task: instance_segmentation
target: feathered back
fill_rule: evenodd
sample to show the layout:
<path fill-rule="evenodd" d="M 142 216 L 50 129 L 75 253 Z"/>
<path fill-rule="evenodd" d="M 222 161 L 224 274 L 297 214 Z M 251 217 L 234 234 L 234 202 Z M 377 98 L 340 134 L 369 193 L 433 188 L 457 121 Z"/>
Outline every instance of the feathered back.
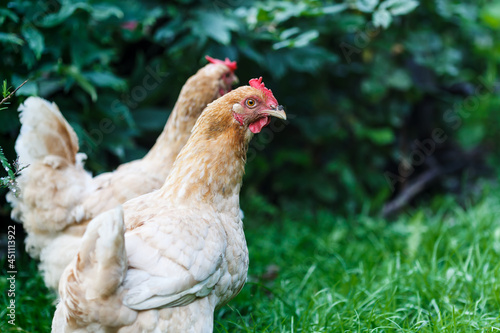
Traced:
<path fill-rule="evenodd" d="M 21 165 L 27 165 L 51 155 L 58 156 L 70 163 L 74 165 L 77 152 L 79 148 L 78 143 L 78 139 L 74 131 L 62 115 L 55 103 L 51 103 L 39 97 L 30 97 L 19 107 L 20 115 L 20 120 L 22 125 L 20 134 L 16 142 L 15 148 L 20 160 Z"/>

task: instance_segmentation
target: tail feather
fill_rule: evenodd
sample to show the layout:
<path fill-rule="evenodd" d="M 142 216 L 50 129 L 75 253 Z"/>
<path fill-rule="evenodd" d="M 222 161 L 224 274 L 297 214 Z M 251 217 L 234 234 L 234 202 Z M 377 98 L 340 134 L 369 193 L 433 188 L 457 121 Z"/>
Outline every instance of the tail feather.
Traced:
<path fill-rule="evenodd" d="M 39 97 L 29 97 L 19 108 L 20 113 L 21 131 L 16 143 L 15 148 L 20 160 L 21 165 L 26 165 L 45 158 L 52 155 L 57 156 L 72 164 L 76 163 L 76 155 L 79 148 L 77 135 L 72 128 L 62 115 L 55 103 L 51 103 Z"/>
<path fill-rule="evenodd" d="M 75 273 L 82 284 L 86 286 L 85 290 L 87 299 L 93 299 L 101 297 L 105 297 L 115 292 L 124 279 L 127 268 L 128 261 L 124 244 L 124 234 L 125 230 L 123 218 L 123 208 L 120 206 L 117 208 L 101 214 L 92 220 L 84 234 L 75 265 Z"/>
<path fill-rule="evenodd" d="M 65 270 L 59 284 L 59 291 L 62 301 L 58 304 L 53 323 L 53 331 L 59 331 L 57 327 L 69 325 L 84 327 L 93 323 L 98 323 L 104 326 L 128 325 L 134 321 L 137 315 L 135 311 L 123 306 L 120 294 L 120 287 L 127 271 L 128 263 L 124 242 L 124 234 L 125 230 L 123 218 L 123 211 L 121 206 L 101 214 L 92 220 L 88 226 L 81 243 L 77 255 Z"/>
<path fill-rule="evenodd" d="M 11 216 L 14 220 L 22 222 L 29 235 L 27 245 L 27 249 L 32 257 L 38 258 L 41 251 L 57 233 L 74 223 L 78 223 L 86 218 L 85 213 L 80 206 L 81 202 L 94 188 L 90 174 L 84 170 L 83 165 L 84 154 L 78 153 L 78 138 L 55 104 L 38 97 L 29 97 L 20 108 L 21 131 L 15 145 L 20 164 L 25 167 L 18 178 L 18 186 L 20 190 L 16 195 L 10 193 L 6 196 L 13 208 Z"/>

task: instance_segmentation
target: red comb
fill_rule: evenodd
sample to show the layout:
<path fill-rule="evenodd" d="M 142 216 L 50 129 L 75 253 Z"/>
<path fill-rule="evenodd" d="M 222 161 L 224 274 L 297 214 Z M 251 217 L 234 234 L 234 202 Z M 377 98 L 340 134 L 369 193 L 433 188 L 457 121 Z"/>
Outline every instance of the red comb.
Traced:
<path fill-rule="evenodd" d="M 221 61 L 223 60 L 213 58 L 207 55 L 205 57 L 206 61 L 207 59 L 210 63 L 215 64 L 222 64 L 226 66 L 233 72 L 237 69 L 237 65 L 236 61 L 231 62 L 229 59 L 230 58 L 225 58 L 225 61 Z"/>
<path fill-rule="evenodd" d="M 278 104 L 278 103 L 271 90 L 265 87 L 265 85 L 262 81 L 262 77 L 258 78 L 260 79 L 252 79 L 249 81 L 249 85 L 254 88 L 261 90 L 264 93 L 268 100 L 275 103 L 277 106 Z"/>

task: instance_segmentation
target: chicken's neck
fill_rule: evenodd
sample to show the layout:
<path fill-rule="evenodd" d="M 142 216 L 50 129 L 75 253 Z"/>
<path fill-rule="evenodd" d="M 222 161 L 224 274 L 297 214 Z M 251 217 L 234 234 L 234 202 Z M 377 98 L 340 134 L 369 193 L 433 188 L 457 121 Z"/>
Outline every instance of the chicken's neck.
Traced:
<path fill-rule="evenodd" d="M 192 128 L 202 111 L 210 102 L 219 97 L 217 89 L 218 84 L 214 77 L 217 77 L 222 69 L 218 66 L 211 65 L 211 67 L 206 67 L 190 78 L 183 87 L 179 95 L 178 99 L 164 128 L 157 140 L 155 144 L 144 158 L 150 164 L 155 166 L 155 172 L 165 179 L 170 172 L 173 164 L 177 156 L 190 137 Z"/>
<path fill-rule="evenodd" d="M 196 117 L 185 119 L 179 119 L 178 113 L 174 109 L 172 112 L 172 117 L 170 117 L 163 131 L 158 138 L 155 144 L 143 159 L 154 166 L 158 170 L 155 170 L 161 178 L 165 179 L 170 171 L 177 155 L 189 138 L 191 128 L 196 120 Z"/>
<path fill-rule="evenodd" d="M 191 133 L 191 130 L 199 114 L 193 115 L 186 115 L 182 116 L 182 109 L 184 106 L 181 100 L 175 106 L 162 132 L 158 138 L 155 144 L 144 158 L 144 159 L 158 167 L 155 171 L 165 179 L 169 173 L 174 162 L 178 154 L 186 143 Z M 200 107 L 200 113 L 203 107 Z"/>
<path fill-rule="evenodd" d="M 226 212 L 239 216 L 239 195 L 244 169 L 249 138 L 245 137 L 245 133 L 243 129 L 233 125 L 222 131 L 218 127 L 215 134 L 213 127 L 195 131 L 178 157 L 171 173 L 161 190 L 162 196 L 175 206 L 191 205 L 196 204 L 212 206 L 217 212 Z"/>

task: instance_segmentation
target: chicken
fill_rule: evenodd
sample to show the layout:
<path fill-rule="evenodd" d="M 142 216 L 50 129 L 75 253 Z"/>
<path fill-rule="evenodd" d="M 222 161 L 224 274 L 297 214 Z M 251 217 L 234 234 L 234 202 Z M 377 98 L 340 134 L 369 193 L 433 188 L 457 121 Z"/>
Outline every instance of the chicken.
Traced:
<path fill-rule="evenodd" d="M 236 62 L 218 60 L 207 57 L 210 63 L 201 69 L 186 82 L 182 89 L 176 104 L 163 131 L 152 148 L 144 158 L 124 164 L 113 172 L 105 173 L 93 178 L 83 167 L 84 154 L 78 153 L 79 148 L 76 134 L 64 118 L 55 104 L 36 97 L 29 97 L 20 108 L 21 132 L 15 146 L 22 165 L 29 165 L 22 173 L 18 181 L 21 194 L 18 198 L 11 193 L 7 196 L 13 207 L 12 218 L 22 222 L 27 232 L 26 249 L 31 256 L 40 260 L 40 268 L 47 286 L 56 289 L 62 272 L 78 249 L 78 245 L 89 221 L 100 213 L 108 210 L 128 200 L 160 188 L 171 170 L 175 158 L 187 141 L 196 120 L 207 104 L 231 90 L 231 85 L 236 79 L 234 73 Z"/>
<path fill-rule="evenodd" d="M 248 252 L 239 211 L 239 196 L 249 140 L 269 123 L 271 116 L 286 119 L 286 114 L 273 95 L 260 80 L 252 79 L 249 85 L 238 88 L 209 104 L 195 124 L 192 135 L 176 159 L 173 169 L 161 189 L 126 202 L 123 206 L 99 215 L 90 223 L 77 255 L 63 273 L 59 289 L 61 297 L 53 319 L 52 332 L 213 332 L 214 309 L 226 303 L 239 293 L 246 280 L 248 265 Z"/>

